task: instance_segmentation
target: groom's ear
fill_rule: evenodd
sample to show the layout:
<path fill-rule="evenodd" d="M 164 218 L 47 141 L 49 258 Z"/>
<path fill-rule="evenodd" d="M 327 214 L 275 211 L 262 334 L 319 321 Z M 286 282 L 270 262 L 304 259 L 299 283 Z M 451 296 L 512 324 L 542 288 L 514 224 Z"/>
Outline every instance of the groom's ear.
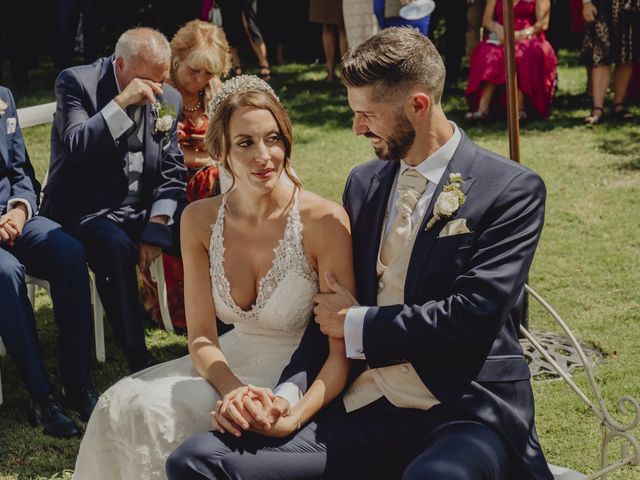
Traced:
<path fill-rule="evenodd" d="M 418 118 L 423 118 L 427 116 L 431 108 L 431 101 L 430 97 L 426 94 L 422 92 L 415 92 L 410 96 L 409 101 L 409 106 L 410 112 Z"/>

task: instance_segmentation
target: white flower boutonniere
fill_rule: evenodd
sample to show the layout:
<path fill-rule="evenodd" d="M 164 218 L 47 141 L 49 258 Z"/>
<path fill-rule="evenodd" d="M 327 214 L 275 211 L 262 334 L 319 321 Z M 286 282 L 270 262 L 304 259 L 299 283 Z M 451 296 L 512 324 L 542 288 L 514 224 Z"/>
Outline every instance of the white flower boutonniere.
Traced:
<path fill-rule="evenodd" d="M 5 114 L 7 107 L 8 109 L 8 104 L 1 99 L 0 100 L 0 117 Z"/>
<path fill-rule="evenodd" d="M 165 100 L 163 103 L 157 102 L 153 105 L 152 109 L 155 121 L 155 125 L 154 134 L 161 133 L 165 133 L 165 138 L 168 137 L 170 129 L 172 128 L 176 115 L 177 117 L 173 104 L 170 108 Z"/>
<path fill-rule="evenodd" d="M 449 180 L 438 197 L 435 204 L 433 214 L 426 226 L 425 230 L 431 229 L 439 220 L 449 218 L 455 214 L 464 203 L 466 198 L 460 187 L 464 180 L 459 173 L 450 173 Z"/>

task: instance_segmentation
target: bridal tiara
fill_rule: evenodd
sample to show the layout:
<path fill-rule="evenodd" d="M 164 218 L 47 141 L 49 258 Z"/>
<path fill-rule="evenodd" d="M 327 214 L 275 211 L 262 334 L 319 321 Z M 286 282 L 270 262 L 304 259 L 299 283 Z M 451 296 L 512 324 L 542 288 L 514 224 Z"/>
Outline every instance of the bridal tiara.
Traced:
<path fill-rule="evenodd" d="M 256 76 L 252 75 L 238 75 L 224 82 L 221 87 L 214 95 L 209 104 L 209 116 L 211 117 L 215 112 L 222 102 L 232 95 L 238 94 L 254 90 L 262 91 L 271 95 L 279 102 L 279 99 L 269 84 Z"/>

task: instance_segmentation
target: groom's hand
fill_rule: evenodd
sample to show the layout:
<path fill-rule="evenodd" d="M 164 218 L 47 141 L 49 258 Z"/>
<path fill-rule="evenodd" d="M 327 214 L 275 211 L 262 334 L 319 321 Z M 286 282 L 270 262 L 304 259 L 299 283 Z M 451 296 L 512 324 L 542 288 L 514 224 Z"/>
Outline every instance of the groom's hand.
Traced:
<path fill-rule="evenodd" d="M 274 423 L 275 413 L 281 408 L 275 400 L 280 397 L 275 397 L 271 389 L 246 385 L 237 388 L 226 394 L 222 400 L 218 401 L 215 412 L 213 412 L 214 426 L 219 432 L 228 432 L 239 437 L 243 430 L 251 430 L 259 432 L 270 429 Z"/>
<path fill-rule="evenodd" d="M 328 287 L 332 293 L 319 293 L 315 295 L 314 302 L 317 304 L 314 309 L 315 320 L 319 325 L 321 330 L 325 335 L 336 338 L 344 338 L 344 323 L 348 309 L 358 304 L 356 300 L 350 292 L 344 287 L 340 285 L 332 272 L 328 271 L 325 274 L 325 280 Z"/>

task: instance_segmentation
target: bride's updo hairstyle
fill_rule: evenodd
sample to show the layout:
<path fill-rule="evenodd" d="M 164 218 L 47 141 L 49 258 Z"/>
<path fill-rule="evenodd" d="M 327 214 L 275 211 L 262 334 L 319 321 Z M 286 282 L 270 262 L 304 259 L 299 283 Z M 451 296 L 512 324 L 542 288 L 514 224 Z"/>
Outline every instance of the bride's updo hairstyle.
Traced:
<path fill-rule="evenodd" d="M 209 105 L 209 124 L 205 139 L 205 144 L 207 151 L 211 157 L 218 160 L 228 172 L 232 173 L 235 183 L 235 174 L 229 164 L 228 159 L 231 144 L 229 129 L 230 120 L 233 113 L 237 110 L 244 107 L 250 107 L 269 111 L 275 119 L 285 147 L 284 170 L 286 174 L 299 189 L 301 185 L 291 166 L 291 156 L 293 135 L 291 122 L 288 113 L 268 83 L 255 76 L 249 75 L 240 75 L 225 81 L 213 97 Z"/>

